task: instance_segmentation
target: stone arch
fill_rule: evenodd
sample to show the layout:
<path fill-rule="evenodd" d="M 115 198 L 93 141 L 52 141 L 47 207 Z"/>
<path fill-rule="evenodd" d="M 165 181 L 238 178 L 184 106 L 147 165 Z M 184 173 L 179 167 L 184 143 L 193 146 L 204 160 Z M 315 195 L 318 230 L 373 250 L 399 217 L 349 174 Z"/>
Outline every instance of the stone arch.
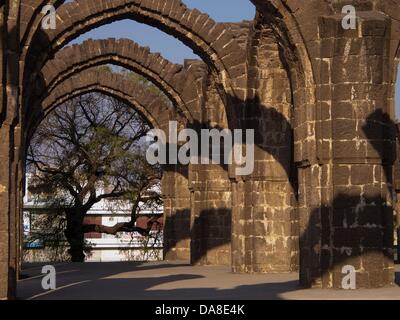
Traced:
<path fill-rule="evenodd" d="M 115 62 L 128 68 L 141 71 L 142 74 L 155 81 L 170 97 L 172 90 L 173 95 L 183 97 L 179 101 L 183 101 L 184 105 L 195 115 L 197 119 L 188 119 L 189 122 L 193 121 L 194 128 L 202 124 L 204 118 L 215 117 L 219 119 L 218 125 L 224 126 L 227 124 L 222 120 L 226 117 L 224 107 L 220 105 L 220 98 L 217 92 L 208 92 L 213 86 L 211 78 L 215 79 L 206 69 L 202 61 L 192 60 L 186 61 L 184 67 L 171 64 L 157 54 L 151 54 L 147 48 L 140 48 L 133 41 L 124 39 L 119 40 L 110 39 L 106 40 L 89 40 L 80 45 L 75 45 L 64 49 L 57 53 L 55 59 L 49 61 L 42 71 L 43 77 L 43 87 L 50 86 L 49 90 L 43 94 L 51 94 L 52 88 L 75 72 L 80 72 L 99 63 Z M 189 225 L 187 218 L 190 214 L 190 205 L 184 206 L 190 197 L 183 188 L 187 180 L 182 181 L 182 178 L 187 179 L 188 173 L 186 168 L 172 169 L 172 176 L 165 179 L 172 188 L 180 191 L 168 193 L 170 203 L 176 203 L 165 211 L 171 220 L 166 227 L 171 236 L 165 249 L 167 259 L 187 260 L 190 255 L 190 243 L 184 226 Z M 223 173 L 219 172 L 225 169 L 215 168 L 212 172 L 208 170 L 210 177 L 202 175 L 202 179 L 212 179 L 217 180 Z M 225 238 L 222 250 L 224 258 L 219 255 L 218 263 L 226 262 L 229 254 Z M 208 105 L 207 112 L 201 109 L 203 105 Z M 230 237 L 230 230 L 226 229 L 225 235 Z M 207 95 L 203 98 L 203 90 L 208 91 Z M 192 259 L 197 261 L 198 256 L 194 255 Z M 204 89 L 205 84 L 208 83 L 208 89 Z M 222 214 L 227 215 L 225 208 Z M 165 85 L 170 83 L 170 89 Z M 225 224 L 224 219 L 218 219 Z M 184 174 L 177 174 L 178 170 Z M 170 69 L 179 71 L 170 72 Z M 216 215 L 221 213 L 215 211 Z M 212 184 L 216 185 L 218 181 Z"/>
<path fill-rule="evenodd" d="M 321 250 L 314 250 L 321 242 L 321 235 L 325 231 L 326 224 L 322 224 L 322 217 L 326 215 L 329 194 L 321 192 L 330 179 L 329 175 L 332 171 L 328 163 L 328 156 L 322 145 L 321 132 L 323 132 L 321 117 L 322 113 L 319 98 L 321 90 L 325 89 L 321 84 L 321 65 L 319 53 L 319 18 L 328 14 L 333 11 L 326 1 L 312 1 L 299 5 L 279 0 L 264 1 L 258 0 L 252 0 L 256 5 L 258 9 L 255 25 L 260 24 L 268 28 L 271 34 L 270 38 L 274 46 L 278 44 L 281 69 L 286 71 L 289 87 L 292 109 L 290 118 L 281 112 L 276 113 L 279 120 L 289 126 L 292 131 L 291 169 L 288 173 L 290 184 L 289 193 L 291 199 L 282 199 L 282 208 L 289 208 L 285 213 L 285 221 L 278 220 L 278 225 L 285 224 L 282 240 L 278 243 L 281 251 L 287 252 L 285 260 L 278 259 L 275 268 L 283 261 L 293 272 L 299 265 L 300 281 L 305 286 L 318 285 L 322 283 L 321 268 L 315 266 L 321 262 Z M 272 235 L 277 232 L 273 230 Z"/>
<path fill-rule="evenodd" d="M 59 83 L 43 101 L 40 115 L 35 114 L 29 128 L 27 139 L 33 134 L 35 128 L 44 116 L 59 105 L 72 98 L 90 92 L 100 92 L 124 101 L 131 105 L 147 119 L 153 128 L 161 129 L 168 133 L 169 127 L 169 120 L 176 120 L 179 128 L 189 126 L 189 120 L 176 112 L 157 95 L 148 90 L 141 85 L 132 82 L 121 75 L 97 70 L 88 70 L 79 72 L 73 76 Z M 182 165 L 164 165 L 163 169 L 162 186 L 164 202 L 165 225 L 164 230 L 164 249 L 165 259 L 189 260 L 190 254 L 190 195 L 188 181 L 189 167 Z"/>
<path fill-rule="evenodd" d="M 251 29 L 247 46 L 248 82 L 247 104 L 244 118 L 250 127 L 256 129 L 256 146 L 255 173 L 250 177 L 236 183 L 233 187 L 237 197 L 244 199 L 244 203 L 234 204 L 235 216 L 234 223 L 238 224 L 234 234 L 236 255 L 240 257 L 233 261 L 234 270 L 244 272 L 284 272 L 298 270 L 299 260 L 299 212 L 304 212 L 306 221 L 309 201 L 306 197 L 298 198 L 298 185 L 304 189 L 311 184 L 313 166 L 318 168 L 315 111 L 317 104 L 316 78 L 311 58 L 306 43 L 292 11 L 280 1 L 251 1 L 257 5 L 258 11 Z M 252 251 L 251 259 L 243 260 L 244 252 Z M 254 231 L 245 233 L 242 228 Z M 253 241 L 243 241 L 244 238 Z"/>
<path fill-rule="evenodd" d="M 53 5 L 56 9 L 63 4 L 65 0 L 20 0 L 20 16 L 21 14 L 20 22 L 19 39 L 21 51 L 20 58 L 20 66 L 21 70 L 24 70 L 26 63 L 26 58 L 29 51 L 31 47 L 32 40 L 35 34 L 35 30 L 41 30 L 41 24 L 43 16 L 41 12 L 42 8 L 46 5 Z M 23 75 L 19 78 L 19 82 L 21 93 L 24 89 L 23 85 Z M 26 95 L 19 95 L 19 101 L 20 105 L 23 105 Z M 29 97 L 27 100 L 31 100 Z"/>
<path fill-rule="evenodd" d="M 33 129 L 41 120 L 45 116 L 54 108 L 72 98 L 83 94 L 95 91 L 104 93 L 111 96 L 122 100 L 135 107 L 135 109 L 145 117 L 152 127 L 164 129 L 168 129 L 168 121 L 174 117 L 173 112 L 159 96 L 147 90 L 142 86 L 131 81 L 118 74 L 95 70 L 88 70 L 87 72 L 83 72 L 71 77 L 58 85 L 42 102 L 40 110 L 35 110 L 40 112 L 40 116 L 36 113 L 35 117 L 32 117 L 32 121 L 28 126 L 28 132 L 32 133 Z"/>
<path fill-rule="evenodd" d="M 55 87 L 69 77 L 86 69 L 95 66 L 110 63 L 122 66 L 138 73 L 150 80 L 169 97 L 179 112 L 183 112 L 189 121 L 197 120 L 201 122 L 201 112 L 200 99 L 195 97 L 201 97 L 202 93 L 202 78 L 206 71 L 202 62 L 193 61 L 185 66 L 174 64 L 165 59 L 158 53 L 151 53 L 148 47 L 141 47 L 134 42 L 128 39 L 108 39 L 106 40 L 88 40 L 79 45 L 74 45 L 61 50 L 56 55 L 54 59 L 48 61 L 42 70 L 43 80 L 43 91 L 42 96 L 50 94 Z"/>
<path fill-rule="evenodd" d="M 312 37 L 316 37 L 315 33 L 317 28 L 311 29 L 309 33 L 304 33 L 294 12 L 294 8 L 286 5 L 280 0 L 263 1 L 257 0 L 252 0 L 259 10 L 259 14 L 256 20 L 263 20 L 272 30 L 280 47 L 281 53 L 287 68 L 291 84 L 292 97 L 294 110 L 296 111 L 293 128 L 295 137 L 295 162 L 299 162 L 315 163 L 317 159 L 317 154 L 315 154 L 317 147 L 315 136 L 308 137 L 307 141 L 304 141 L 304 132 L 307 132 L 307 126 L 315 126 L 312 109 L 316 108 L 317 100 L 316 85 L 318 81 L 313 66 L 313 62 L 307 45 L 307 41 L 313 41 Z M 313 10 L 313 15 L 309 14 L 306 16 L 312 16 L 316 25 L 320 11 L 322 16 L 328 9 L 322 7 L 318 9 L 311 4 L 307 3 L 298 8 L 299 14 Z M 315 129 L 310 131 L 315 133 Z"/>
<path fill-rule="evenodd" d="M 29 44 L 29 53 L 26 57 L 30 64 L 25 66 L 24 75 L 24 87 L 36 77 L 43 63 L 70 40 L 91 29 L 113 21 L 130 18 L 158 28 L 163 31 L 174 36 L 190 47 L 206 61 L 211 68 L 218 74 L 218 78 L 224 91 L 243 100 L 246 91 L 241 87 L 241 82 L 245 77 L 245 56 L 244 51 L 238 44 L 233 33 L 226 25 L 214 22 L 207 14 L 203 14 L 196 9 L 190 10 L 180 1 L 161 0 L 157 1 L 148 0 L 144 1 L 133 0 L 127 1 L 117 0 L 112 2 L 93 0 L 77 1 L 63 5 L 57 11 L 58 22 L 63 27 L 45 32 L 38 29 Z"/>

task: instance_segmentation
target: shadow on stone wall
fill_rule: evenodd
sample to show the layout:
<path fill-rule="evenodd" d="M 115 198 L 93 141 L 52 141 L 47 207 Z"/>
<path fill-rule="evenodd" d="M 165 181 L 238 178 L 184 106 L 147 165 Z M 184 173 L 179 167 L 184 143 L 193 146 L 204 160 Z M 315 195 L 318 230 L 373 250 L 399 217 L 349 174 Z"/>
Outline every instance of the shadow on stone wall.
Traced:
<path fill-rule="evenodd" d="M 346 265 L 352 265 L 357 271 L 357 288 L 373 286 L 378 287 L 383 283 L 387 284 L 394 281 L 393 269 L 389 269 L 393 264 L 393 212 L 391 206 L 383 206 L 384 199 L 378 196 L 353 196 L 346 194 L 340 194 L 335 197 L 332 205 L 314 209 L 310 214 L 307 225 L 300 238 L 300 283 L 307 287 L 311 285 L 317 287 L 330 287 L 341 288 L 341 283 L 344 276 L 341 269 Z M 364 269 L 368 270 L 359 272 Z"/>
<path fill-rule="evenodd" d="M 363 135 L 362 139 L 368 140 L 378 155 L 377 159 L 372 159 L 376 164 L 374 170 L 382 169 L 382 175 L 377 177 L 379 181 L 387 181 L 385 186 L 373 184 L 360 191 L 358 187 L 348 188 L 343 192 L 338 192 L 334 186 L 334 197 L 332 203 L 312 209 L 308 217 L 301 217 L 304 222 L 300 236 L 300 273 L 301 283 L 306 286 L 316 286 L 340 288 L 343 277 L 342 270 L 343 265 L 352 265 L 358 270 L 367 269 L 357 273 L 357 287 L 376 287 L 389 284 L 394 282 L 393 257 L 393 208 L 391 203 L 392 187 L 392 165 L 397 156 L 393 144 L 395 134 L 394 123 L 386 113 L 379 109 L 368 115 L 359 135 Z M 297 199 L 297 179 L 293 179 L 294 164 L 292 153 L 290 156 L 292 166 L 288 166 L 288 154 L 274 153 L 274 149 L 265 144 L 263 139 L 258 138 L 255 142 L 256 147 L 272 155 L 286 170 Z M 285 117 L 274 108 L 264 108 L 270 114 L 269 118 L 275 120 L 275 125 L 289 127 L 292 134 L 293 130 Z M 208 212 L 204 212 L 203 218 L 198 218 L 194 226 L 196 234 L 205 234 L 209 231 Z M 195 247 L 200 256 L 206 256 L 206 251 L 210 250 L 213 246 L 204 245 Z M 253 128 L 260 124 L 253 120 L 245 122 L 244 128 Z M 368 163 L 361 163 L 361 166 L 368 166 Z M 290 150 L 294 150 L 292 141 Z M 354 176 L 349 172 L 349 178 Z M 225 239 L 226 244 L 231 240 Z"/>
<path fill-rule="evenodd" d="M 188 254 L 192 264 L 219 265 L 229 265 L 230 261 L 231 225 L 231 210 L 226 208 L 221 208 L 205 210 L 201 211 L 200 215 L 195 217 L 191 227 L 190 214 L 190 208 L 180 210 L 176 210 L 175 214 L 171 216 L 165 226 L 165 233 L 168 234 L 168 238 L 164 240 L 164 256 L 168 260 L 182 260 L 182 257 Z"/>
<path fill-rule="evenodd" d="M 391 201 L 392 189 L 392 164 L 395 158 L 395 152 L 393 148 L 394 134 L 394 124 L 387 114 L 378 109 L 366 118 L 366 122 L 362 127 L 364 138 L 368 140 L 376 151 L 380 159 L 374 159 L 376 164 L 374 169 L 366 163 L 361 165 L 360 175 L 366 175 L 357 177 L 348 172 L 348 179 L 358 178 L 362 181 L 362 185 L 338 188 L 334 187 L 334 198 L 331 204 L 312 210 L 307 223 L 301 234 L 300 241 L 301 254 L 300 267 L 300 283 L 306 286 L 329 287 L 342 288 L 342 267 L 346 265 L 354 266 L 357 271 L 357 288 L 368 287 L 377 287 L 390 284 L 395 281 L 393 266 L 393 223 L 394 219 Z M 378 174 L 378 181 L 387 181 L 387 186 L 374 183 L 374 174 Z M 370 180 L 366 174 L 371 174 Z M 379 170 L 382 166 L 382 172 L 375 170 Z"/>
<path fill-rule="evenodd" d="M 191 242 L 191 264 L 217 265 L 230 265 L 231 257 L 231 250 L 230 246 L 231 240 L 231 222 L 232 218 L 231 209 L 227 208 L 216 208 L 214 209 L 202 210 L 199 216 L 196 216 L 191 227 L 191 237 L 196 240 Z"/>
<path fill-rule="evenodd" d="M 168 217 L 164 216 L 165 221 L 164 224 L 164 241 L 163 248 L 164 246 L 163 254 L 165 260 L 189 260 L 190 254 L 190 232 L 190 213 L 191 211 L 189 207 L 184 209 L 176 210 L 172 215 Z"/>

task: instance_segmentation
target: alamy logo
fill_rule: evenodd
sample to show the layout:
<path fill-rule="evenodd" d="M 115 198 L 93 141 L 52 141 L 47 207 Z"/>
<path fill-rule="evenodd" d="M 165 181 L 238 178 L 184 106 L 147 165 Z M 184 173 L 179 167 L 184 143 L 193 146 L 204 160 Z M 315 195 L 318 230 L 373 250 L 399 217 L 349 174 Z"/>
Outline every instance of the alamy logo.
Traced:
<path fill-rule="evenodd" d="M 46 265 L 42 267 L 42 271 L 41 272 L 42 274 L 46 274 L 42 279 L 41 284 L 43 289 L 46 290 L 55 290 L 56 288 L 56 271 L 54 266 L 50 265 Z"/>
<path fill-rule="evenodd" d="M 346 290 L 355 290 L 356 288 L 356 271 L 354 266 L 349 265 L 345 265 L 342 269 L 342 274 L 346 274 L 345 275 L 342 280 L 342 288 Z"/>
<path fill-rule="evenodd" d="M 251 174 L 254 169 L 254 130 L 250 129 L 246 130 L 245 144 L 243 141 L 243 130 L 239 129 L 233 131 L 226 129 L 222 130 L 216 129 L 202 129 L 199 138 L 196 131 L 192 129 L 185 129 L 180 131 L 178 135 L 178 123 L 175 121 L 170 121 L 169 124 L 168 144 L 167 141 L 167 136 L 163 130 L 157 129 L 150 130 L 147 136 L 152 142 L 146 153 L 146 159 L 151 164 L 180 164 L 184 165 L 191 164 L 236 164 L 236 174 L 242 176 Z M 180 142 L 184 143 L 178 150 L 178 145 Z M 243 157 L 244 145 L 246 155 Z M 222 139 L 224 143 L 222 147 L 221 143 Z"/>
<path fill-rule="evenodd" d="M 342 25 L 343 29 L 347 30 L 352 29 L 356 29 L 357 25 L 357 21 L 356 10 L 354 6 L 350 5 L 347 5 L 342 8 L 342 13 L 345 14 L 347 14 L 343 17 L 342 21 Z"/>
<path fill-rule="evenodd" d="M 50 29 L 55 30 L 56 28 L 56 10 L 54 6 L 52 5 L 47 5 L 42 8 L 41 13 L 45 15 L 42 19 L 41 23 L 42 29 L 46 30 Z"/>

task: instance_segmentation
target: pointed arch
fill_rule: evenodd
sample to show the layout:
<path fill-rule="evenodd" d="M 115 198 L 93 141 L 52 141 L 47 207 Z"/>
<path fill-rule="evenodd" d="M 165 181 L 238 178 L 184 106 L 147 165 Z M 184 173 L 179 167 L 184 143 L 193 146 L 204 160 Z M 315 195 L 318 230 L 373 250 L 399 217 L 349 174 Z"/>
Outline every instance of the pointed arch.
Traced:
<path fill-rule="evenodd" d="M 217 74 L 222 87 L 232 95 L 243 96 L 243 88 L 240 88 L 240 79 L 245 77 L 245 52 L 239 45 L 233 33 L 225 24 L 217 23 L 208 16 L 195 9 L 189 9 L 179 0 L 172 1 L 168 0 L 115 0 L 111 2 L 104 0 L 78 0 L 59 7 L 57 11 L 57 21 L 59 27 L 55 30 L 45 30 L 37 29 L 30 43 L 26 43 L 29 47 L 28 61 L 24 73 L 24 83 L 34 80 L 41 67 L 46 61 L 71 40 L 92 29 L 111 22 L 124 19 L 132 19 L 157 28 L 177 38 L 187 45 L 205 61 Z"/>
<path fill-rule="evenodd" d="M 173 111 L 157 94 L 153 93 L 141 85 L 133 82 L 118 74 L 95 70 L 88 70 L 79 73 L 61 83 L 42 101 L 40 109 L 36 109 L 27 126 L 26 136 L 29 140 L 36 128 L 44 117 L 56 107 L 69 100 L 80 95 L 92 92 L 100 92 L 121 100 L 133 107 L 147 120 L 152 127 L 165 129 L 168 128 L 168 121 L 174 119 L 175 115 Z"/>
<path fill-rule="evenodd" d="M 83 70 L 96 66 L 110 63 L 124 67 L 141 75 L 153 82 L 164 94 L 170 98 L 178 112 L 182 112 L 191 122 L 195 119 L 200 120 L 201 114 L 200 100 L 193 97 L 201 97 L 202 93 L 202 78 L 206 72 L 206 66 L 201 62 L 194 62 L 185 66 L 174 64 L 164 58 L 158 53 L 151 53 L 149 48 L 140 46 L 133 41 L 128 39 L 107 39 L 105 40 L 88 40 L 78 45 L 74 45 L 61 50 L 56 55 L 54 59 L 48 61 L 42 70 L 41 75 L 43 79 L 42 87 L 42 91 L 39 95 L 40 99 L 49 94 L 62 82 Z"/>

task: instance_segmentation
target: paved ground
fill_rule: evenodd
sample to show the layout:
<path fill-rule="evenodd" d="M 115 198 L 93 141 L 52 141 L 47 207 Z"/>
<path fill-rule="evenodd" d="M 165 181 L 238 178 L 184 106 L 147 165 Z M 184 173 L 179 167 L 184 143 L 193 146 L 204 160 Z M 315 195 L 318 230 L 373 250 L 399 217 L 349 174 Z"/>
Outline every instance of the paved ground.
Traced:
<path fill-rule="evenodd" d="M 165 262 L 149 263 L 118 262 L 114 263 L 56 264 L 57 276 L 56 290 L 44 292 L 41 286 L 41 265 L 35 264 L 26 265 L 22 272 L 29 277 L 19 281 L 18 286 L 18 299 L 48 299 L 52 300 L 65 299 L 164 299 L 192 299 L 196 300 L 211 299 L 345 299 L 400 299 L 400 286 L 379 289 L 350 291 L 338 290 L 321 290 L 313 289 L 305 290 L 298 287 L 298 274 L 278 274 L 268 275 L 232 274 L 227 267 L 205 267 L 191 266 L 184 263 L 169 263 Z M 400 266 L 397 266 L 397 279 L 400 283 Z"/>

